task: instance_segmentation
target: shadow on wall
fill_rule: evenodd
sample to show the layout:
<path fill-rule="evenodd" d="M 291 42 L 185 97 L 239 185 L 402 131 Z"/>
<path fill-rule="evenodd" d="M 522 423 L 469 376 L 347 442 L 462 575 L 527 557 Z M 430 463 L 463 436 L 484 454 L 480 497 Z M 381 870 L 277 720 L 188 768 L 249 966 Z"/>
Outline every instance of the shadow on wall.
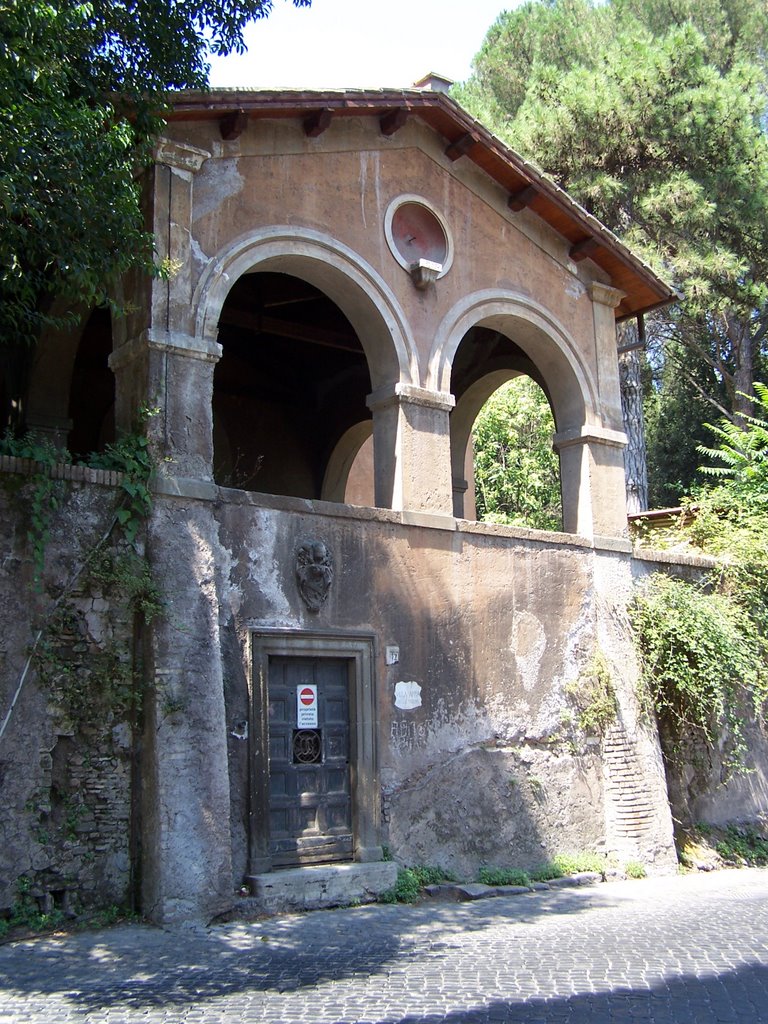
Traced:
<path fill-rule="evenodd" d="M 533 868 L 560 852 L 595 852 L 604 841 L 605 830 L 599 742 L 578 731 L 568 713 L 572 703 L 564 688 L 591 654 L 590 612 L 584 613 L 584 572 L 566 552 L 548 553 L 554 562 L 545 573 L 541 550 L 454 533 L 431 533 L 422 549 L 408 539 L 399 545 L 365 544 L 372 568 L 378 620 L 375 624 L 384 644 L 399 642 L 400 658 L 379 681 L 379 743 L 384 818 L 393 855 L 405 864 L 435 864 L 463 878 L 475 878 L 480 866 Z M 405 705 L 395 697 L 401 684 L 409 684 Z"/>

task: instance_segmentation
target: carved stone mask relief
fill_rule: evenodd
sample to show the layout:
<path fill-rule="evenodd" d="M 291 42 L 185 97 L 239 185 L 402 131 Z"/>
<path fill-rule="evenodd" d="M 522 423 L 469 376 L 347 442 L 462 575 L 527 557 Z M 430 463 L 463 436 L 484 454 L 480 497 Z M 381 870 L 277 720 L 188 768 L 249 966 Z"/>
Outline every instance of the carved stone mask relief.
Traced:
<path fill-rule="evenodd" d="M 296 558 L 296 576 L 300 594 L 310 612 L 318 612 L 326 599 L 333 579 L 333 566 L 330 552 L 324 542 L 315 539 L 303 541 L 298 547 Z"/>

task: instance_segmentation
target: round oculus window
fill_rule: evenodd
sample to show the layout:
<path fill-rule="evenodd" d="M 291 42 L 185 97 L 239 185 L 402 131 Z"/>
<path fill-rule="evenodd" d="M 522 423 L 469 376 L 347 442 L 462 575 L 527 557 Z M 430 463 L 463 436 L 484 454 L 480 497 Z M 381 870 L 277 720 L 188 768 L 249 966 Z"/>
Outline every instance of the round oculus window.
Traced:
<path fill-rule="evenodd" d="M 422 259 L 441 266 L 438 276 L 443 276 L 449 268 L 452 261 L 452 247 L 449 234 L 441 218 L 434 209 L 423 200 L 415 196 L 401 196 L 390 204 L 385 221 L 385 232 L 390 249 L 400 265 L 408 271 Z"/>

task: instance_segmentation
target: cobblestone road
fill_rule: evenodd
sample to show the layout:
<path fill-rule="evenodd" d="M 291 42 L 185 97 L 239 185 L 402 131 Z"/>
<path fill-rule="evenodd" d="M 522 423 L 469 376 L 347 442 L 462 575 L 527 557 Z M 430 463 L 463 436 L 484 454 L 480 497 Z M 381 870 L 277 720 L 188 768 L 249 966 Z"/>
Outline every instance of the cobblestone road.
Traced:
<path fill-rule="evenodd" d="M 270 1022 L 277 1024 L 464 1024 L 479 1022 L 600 1022 L 768 1023 L 768 871 L 746 870 L 639 882 L 621 882 L 464 904 L 428 904 L 415 907 L 375 906 L 282 917 L 249 924 L 234 923 L 195 932 L 168 932 L 137 925 L 19 943 L 0 948 L 0 1022 L 145 1024 Z"/>

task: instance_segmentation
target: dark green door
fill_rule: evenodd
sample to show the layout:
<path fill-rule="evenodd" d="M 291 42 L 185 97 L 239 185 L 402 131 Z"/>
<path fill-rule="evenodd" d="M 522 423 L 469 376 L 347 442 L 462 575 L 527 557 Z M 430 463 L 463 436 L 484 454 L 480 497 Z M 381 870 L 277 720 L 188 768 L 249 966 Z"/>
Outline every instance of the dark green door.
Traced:
<path fill-rule="evenodd" d="M 269 662 L 268 695 L 269 721 L 269 851 L 274 867 L 351 859 L 353 850 L 350 774 L 350 712 L 348 663 L 345 659 L 272 656 Z M 298 692 L 316 686 L 316 725 L 300 718 Z"/>

